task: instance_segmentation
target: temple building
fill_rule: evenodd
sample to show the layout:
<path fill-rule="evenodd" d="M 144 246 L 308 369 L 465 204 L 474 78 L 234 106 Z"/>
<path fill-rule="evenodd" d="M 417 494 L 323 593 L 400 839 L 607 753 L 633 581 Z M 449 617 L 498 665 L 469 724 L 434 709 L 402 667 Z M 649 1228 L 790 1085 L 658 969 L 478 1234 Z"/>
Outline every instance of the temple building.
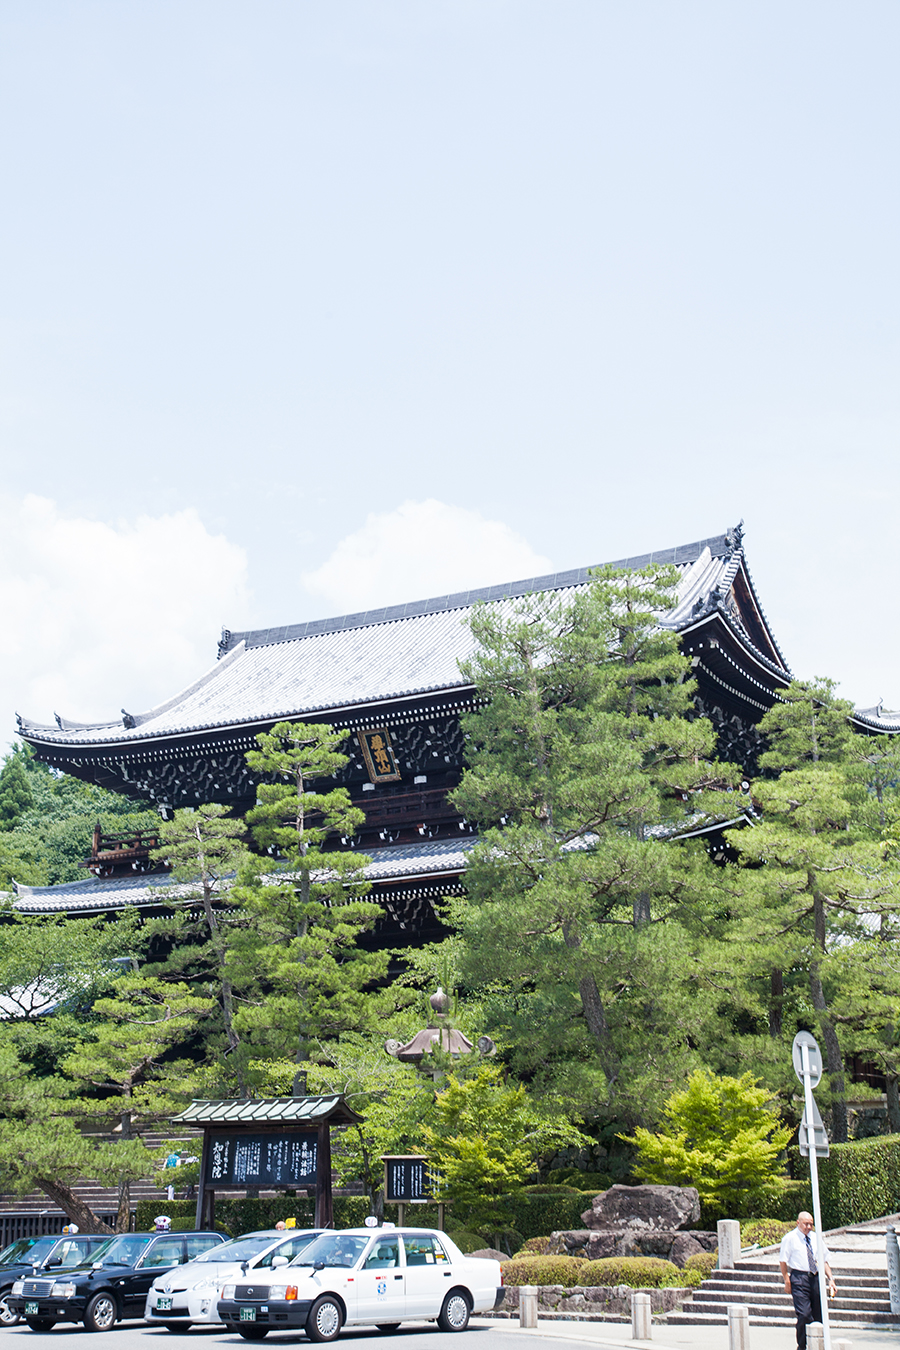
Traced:
<path fill-rule="evenodd" d="M 320 721 L 350 732 L 346 745 L 350 760 L 338 779 L 365 814 L 365 825 L 354 839 L 341 842 L 370 856 L 369 876 L 384 910 L 381 941 L 401 943 L 415 932 L 422 940 L 439 934 L 432 902 L 458 890 L 474 831 L 446 799 L 464 769 L 460 716 L 475 705 L 475 690 L 462 679 L 458 663 L 474 650 L 467 618 L 476 602 L 503 605 L 534 592 L 571 592 L 589 582 L 590 568 L 334 618 L 247 632 L 223 632 L 216 663 L 191 686 L 145 713 L 125 711 L 109 722 L 85 724 L 58 717 L 52 726 L 19 717 L 19 732 L 41 761 L 91 783 L 155 803 L 162 814 L 203 802 L 226 803 L 242 813 L 254 802 L 256 783 L 243 758 L 257 735 L 283 720 Z M 792 677 L 754 589 L 746 561 L 740 526 L 718 536 L 612 563 L 625 570 L 672 563 L 681 573 L 677 605 L 659 621 L 679 635 L 697 680 L 697 710 L 715 725 L 720 755 L 753 773 L 760 740 L 757 723 Z M 77 912 L 115 910 L 126 904 L 158 904 L 162 877 L 143 877 L 132 859 L 127 876 L 95 866 L 87 880 L 49 888 L 19 888 L 20 909 Z M 875 709 L 857 714 L 861 731 L 900 730 Z"/>

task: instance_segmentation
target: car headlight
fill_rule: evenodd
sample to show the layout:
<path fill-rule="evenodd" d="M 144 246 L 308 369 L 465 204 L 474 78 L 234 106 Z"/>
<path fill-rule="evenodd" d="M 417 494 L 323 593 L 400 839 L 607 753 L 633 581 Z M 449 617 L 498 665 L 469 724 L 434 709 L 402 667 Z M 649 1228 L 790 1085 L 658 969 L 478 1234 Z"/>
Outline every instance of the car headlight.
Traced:
<path fill-rule="evenodd" d="M 74 1296 L 76 1287 L 74 1283 L 70 1283 L 55 1282 L 52 1287 L 51 1292 L 51 1297 L 68 1299 Z"/>
<path fill-rule="evenodd" d="M 18 1280 L 13 1283 L 11 1292 L 14 1297 L 21 1296 L 24 1290 L 24 1280 Z"/>
<path fill-rule="evenodd" d="M 296 1300 L 298 1293 L 297 1286 L 293 1285 L 274 1285 L 270 1287 L 268 1296 L 270 1300 L 285 1300 L 289 1301 Z"/>
<path fill-rule="evenodd" d="M 225 1284 L 222 1288 L 220 1296 L 222 1300 L 233 1300 L 235 1296 L 235 1283 Z"/>

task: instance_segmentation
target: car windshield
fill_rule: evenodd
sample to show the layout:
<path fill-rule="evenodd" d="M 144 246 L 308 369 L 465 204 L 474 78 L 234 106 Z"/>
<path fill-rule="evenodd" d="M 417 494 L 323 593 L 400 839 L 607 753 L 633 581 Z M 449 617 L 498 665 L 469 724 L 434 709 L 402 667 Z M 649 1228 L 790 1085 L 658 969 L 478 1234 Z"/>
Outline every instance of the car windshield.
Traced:
<path fill-rule="evenodd" d="M 194 1259 L 195 1263 L 230 1262 L 239 1262 L 250 1259 L 278 1240 L 279 1234 L 265 1234 L 231 1240 L 211 1248 Z"/>
<path fill-rule="evenodd" d="M 327 1233 L 317 1238 L 297 1257 L 289 1264 L 293 1266 L 308 1266 L 321 1264 L 326 1267 L 353 1267 L 368 1244 L 370 1238 L 340 1233 Z"/>
<path fill-rule="evenodd" d="M 19 1239 L 8 1245 L 0 1254 L 0 1266 L 15 1264 L 25 1261 L 39 1265 L 49 1254 L 59 1240 L 59 1236 L 49 1236 L 41 1238 L 28 1237 Z"/>
<path fill-rule="evenodd" d="M 87 1260 L 94 1265 L 132 1265 L 137 1261 L 153 1235 L 124 1234 L 111 1238 L 95 1250 Z"/>

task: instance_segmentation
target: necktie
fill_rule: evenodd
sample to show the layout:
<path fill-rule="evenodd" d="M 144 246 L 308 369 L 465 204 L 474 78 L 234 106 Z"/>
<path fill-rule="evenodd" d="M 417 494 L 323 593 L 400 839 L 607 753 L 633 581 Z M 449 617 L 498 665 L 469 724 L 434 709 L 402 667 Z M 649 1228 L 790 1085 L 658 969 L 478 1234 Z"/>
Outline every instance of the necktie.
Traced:
<path fill-rule="evenodd" d="M 809 1271 L 814 1274 L 817 1272 L 817 1268 L 813 1252 L 810 1238 L 808 1234 L 805 1235 L 805 1241 L 807 1249 L 807 1256 Z"/>

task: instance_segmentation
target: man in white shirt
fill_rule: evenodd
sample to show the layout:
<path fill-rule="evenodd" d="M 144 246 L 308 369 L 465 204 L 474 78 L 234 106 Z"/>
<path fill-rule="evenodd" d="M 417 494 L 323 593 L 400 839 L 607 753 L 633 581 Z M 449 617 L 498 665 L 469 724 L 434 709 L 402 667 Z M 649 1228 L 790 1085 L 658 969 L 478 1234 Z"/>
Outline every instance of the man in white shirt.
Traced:
<path fill-rule="evenodd" d="M 810 1323 L 823 1321 L 818 1276 L 818 1250 L 810 1236 L 814 1227 L 813 1217 L 803 1210 L 798 1216 L 796 1227 L 782 1239 L 779 1257 L 785 1291 L 791 1295 L 797 1317 L 796 1332 L 799 1350 L 806 1350 L 807 1327 Z M 824 1245 L 824 1269 L 828 1285 L 828 1296 L 832 1298 L 836 1295 L 836 1288 L 829 1263 L 830 1254 Z"/>

